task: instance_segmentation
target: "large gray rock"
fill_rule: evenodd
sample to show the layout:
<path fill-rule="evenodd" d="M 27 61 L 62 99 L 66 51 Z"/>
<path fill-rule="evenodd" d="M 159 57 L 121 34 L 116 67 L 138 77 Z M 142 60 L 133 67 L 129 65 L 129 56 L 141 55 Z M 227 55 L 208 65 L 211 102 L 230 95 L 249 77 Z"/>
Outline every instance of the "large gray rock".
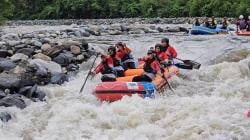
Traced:
<path fill-rule="evenodd" d="M 176 26 L 174 27 L 170 27 L 166 30 L 169 32 L 180 32 L 180 27 Z"/>
<path fill-rule="evenodd" d="M 17 40 L 9 40 L 11 41 L 7 41 L 7 44 L 12 47 L 16 46 L 17 45 L 21 44 L 21 41 Z"/>
<path fill-rule="evenodd" d="M 83 29 L 78 30 L 80 31 L 81 35 L 81 36 L 85 37 L 89 37 L 90 35 L 91 34 Z"/>
<path fill-rule="evenodd" d="M 23 48 L 18 50 L 17 49 L 16 53 L 21 53 L 26 55 L 30 57 L 31 57 L 35 50 L 31 48 Z"/>
<path fill-rule="evenodd" d="M 56 57 L 53 59 L 53 61 L 63 66 L 69 65 L 73 59 L 74 59 L 72 54 L 70 53 L 62 53 L 60 54 Z"/>
<path fill-rule="evenodd" d="M 19 44 L 21 45 L 16 45 L 15 48 L 15 50 L 18 50 L 23 48 L 27 46 L 26 44 Z"/>
<path fill-rule="evenodd" d="M 9 52 L 6 50 L 0 49 L 0 57 L 5 58 L 5 57 L 10 56 Z"/>
<path fill-rule="evenodd" d="M 34 59 L 41 59 L 47 61 L 51 61 L 51 58 L 48 56 L 41 53 L 39 53 L 33 56 Z"/>
<path fill-rule="evenodd" d="M 73 45 L 70 47 L 70 51 L 74 54 L 77 55 L 81 53 L 81 51 L 80 47 Z"/>
<path fill-rule="evenodd" d="M 0 112 L 0 120 L 4 122 L 8 122 L 11 118 L 11 115 L 9 113 L 5 112 Z"/>
<path fill-rule="evenodd" d="M 71 40 L 67 40 L 67 41 L 62 42 L 62 45 L 64 49 L 68 49 L 69 50 L 71 46 L 81 46 L 81 44 L 79 42 Z"/>
<path fill-rule="evenodd" d="M 19 77 L 19 76 L 15 74 L 11 74 L 1 73 L 0 76 L 0 88 L 3 89 L 14 89 L 12 88 L 17 89 L 19 89 L 21 86 L 21 77 Z"/>
<path fill-rule="evenodd" d="M 22 109 L 26 107 L 26 104 L 24 100 L 27 99 L 25 96 L 18 94 L 12 94 L 14 95 L 10 95 L 5 97 L 0 100 L 0 106 L 11 107 L 11 106 L 15 106 L 21 109 Z"/>
<path fill-rule="evenodd" d="M 8 71 L 16 67 L 18 65 L 11 60 L 1 60 L 0 63 L 0 71 Z"/>
<path fill-rule="evenodd" d="M 41 47 L 42 45 L 42 43 L 40 41 L 36 40 L 34 40 L 33 43 L 34 46 Z"/>
<path fill-rule="evenodd" d="M 51 47 L 51 45 L 47 43 L 46 43 L 42 45 L 41 50 L 44 52 L 48 51 Z"/>
<path fill-rule="evenodd" d="M 33 85 L 35 86 L 26 86 L 20 89 L 19 88 L 18 94 L 24 95 L 25 96 L 29 98 L 31 98 L 34 93 L 35 93 L 37 89 L 37 85 Z"/>
<path fill-rule="evenodd" d="M 63 48 L 64 47 L 58 46 L 54 46 L 56 47 L 53 47 L 43 52 L 44 54 L 52 58 L 56 57 L 58 55 L 62 52 Z"/>
<path fill-rule="evenodd" d="M 29 57 L 26 55 L 21 53 L 18 53 L 14 54 L 11 58 L 11 60 L 15 60 L 13 61 L 18 60 L 28 60 Z"/>
<path fill-rule="evenodd" d="M 24 33 L 22 37 L 25 38 L 34 38 L 36 36 L 32 33 L 26 33 L 25 35 Z"/>
<path fill-rule="evenodd" d="M 56 84 L 60 85 L 64 83 L 66 81 L 68 81 L 68 79 L 67 75 L 63 73 L 61 73 L 53 75 L 50 81 L 52 84 Z"/>
<path fill-rule="evenodd" d="M 46 96 L 46 93 L 41 90 L 37 89 L 35 93 L 33 95 L 32 93 L 32 98 L 37 98 L 41 101 L 45 101 L 44 100 Z"/>
<path fill-rule="evenodd" d="M 8 33 L 4 35 L 0 38 L 3 40 L 19 40 L 19 38 L 18 34 L 12 33 Z"/>
<path fill-rule="evenodd" d="M 62 69 L 60 65 L 52 61 L 46 61 L 39 59 L 32 59 L 34 60 L 30 60 L 30 64 L 33 65 L 37 65 L 41 67 L 45 67 L 49 72 L 53 74 L 58 73 L 62 73 Z"/>

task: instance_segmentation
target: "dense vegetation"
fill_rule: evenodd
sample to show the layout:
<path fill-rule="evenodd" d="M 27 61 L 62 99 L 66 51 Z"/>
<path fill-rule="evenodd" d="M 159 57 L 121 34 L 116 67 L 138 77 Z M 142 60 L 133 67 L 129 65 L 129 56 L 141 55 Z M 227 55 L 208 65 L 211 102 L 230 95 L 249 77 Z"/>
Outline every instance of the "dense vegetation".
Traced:
<path fill-rule="evenodd" d="M 0 0 L 0 16 L 1 20 L 4 17 L 10 19 L 48 19 L 85 18 L 107 18 L 130 17 L 176 17 L 199 16 L 213 16 L 220 17 L 227 16 L 234 17 L 240 14 L 246 15 L 250 14 L 250 5 L 249 7 L 250 0 Z"/>

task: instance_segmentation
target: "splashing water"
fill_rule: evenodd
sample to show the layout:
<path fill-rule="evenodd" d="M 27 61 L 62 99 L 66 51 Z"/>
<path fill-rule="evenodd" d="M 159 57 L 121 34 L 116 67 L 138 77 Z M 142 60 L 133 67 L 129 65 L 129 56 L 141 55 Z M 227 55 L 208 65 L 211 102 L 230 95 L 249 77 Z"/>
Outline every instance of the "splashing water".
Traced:
<path fill-rule="evenodd" d="M 89 80 L 82 94 L 79 95 L 80 88 L 91 64 L 91 60 L 82 66 L 85 68 L 75 78 L 61 86 L 49 85 L 41 88 L 49 93 L 48 98 L 46 102 L 32 103 L 22 111 L 16 108 L 0 108 L 0 111 L 7 111 L 13 116 L 11 121 L 4 123 L 0 122 L 0 139 L 7 140 L 15 140 L 19 139 L 30 140 L 43 140 L 47 139 L 52 140 L 82 140 L 86 139 L 97 140 L 175 140 L 238 140 L 236 139 L 247 140 L 250 138 L 250 120 L 246 115 L 250 107 L 250 71 L 248 67 L 250 51 L 250 42 L 249 38 L 240 37 L 234 38 L 222 35 L 208 36 L 179 36 L 163 34 L 148 34 L 139 36 L 132 35 L 124 36 L 112 36 L 113 40 L 110 41 L 110 36 L 92 37 L 92 44 L 97 50 L 101 50 L 110 44 L 102 45 L 98 41 L 107 39 L 111 45 L 118 41 L 124 41 L 133 51 L 136 58 L 141 57 L 145 54 L 148 48 L 152 47 L 164 37 L 170 37 L 170 43 L 178 50 L 179 58 L 195 60 L 202 64 L 201 69 L 189 71 L 181 70 L 181 76 L 172 78 L 171 83 L 175 89 L 175 95 L 166 90 L 166 96 L 153 99 L 143 99 L 137 96 L 129 97 L 125 97 L 120 101 L 109 103 L 101 103 L 91 94 L 96 84 L 100 81 L 98 76 L 92 80 Z M 238 61 L 231 61 L 235 58 Z"/>

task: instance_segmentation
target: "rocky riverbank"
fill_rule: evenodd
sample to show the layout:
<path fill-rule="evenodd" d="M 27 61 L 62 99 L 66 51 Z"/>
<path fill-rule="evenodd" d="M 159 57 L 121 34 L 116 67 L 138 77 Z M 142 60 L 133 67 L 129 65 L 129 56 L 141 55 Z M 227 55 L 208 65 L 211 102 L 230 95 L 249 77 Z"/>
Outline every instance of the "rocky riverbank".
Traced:
<path fill-rule="evenodd" d="M 49 26 L 58 25 L 69 25 L 74 24 L 81 25 L 85 25 L 89 24 L 94 25 L 102 25 L 121 24 L 184 24 L 188 23 L 189 24 L 193 22 L 195 18 L 193 17 L 184 17 L 180 18 L 127 18 L 107 19 L 74 19 L 54 20 L 17 20 L 9 21 L 8 20 L 7 25 L 11 26 L 30 25 L 51 25 Z M 228 18 L 229 22 L 234 23 L 236 19 L 234 18 Z M 222 18 L 216 18 L 218 22 L 220 22 Z M 202 19 L 204 19 L 204 17 L 199 17 Z"/>
<path fill-rule="evenodd" d="M 0 106 L 4 106 L 7 107 L 11 106 L 15 106 L 22 109 L 26 107 L 26 101 L 43 101 L 46 95 L 46 94 L 38 88 L 39 85 L 56 84 L 61 84 L 68 80 L 70 75 L 78 72 L 80 64 L 88 60 L 91 56 L 96 54 L 94 49 L 89 48 L 88 43 L 83 39 L 74 40 L 67 33 L 72 32 L 68 30 L 64 32 L 58 31 L 44 31 L 39 31 L 27 33 L 9 33 L 1 32 L 0 35 Z M 6 116 L 6 113 L 2 113 L 0 116 L 1 119 L 4 120 L 2 116 Z M 68 38 L 62 38 L 66 34 Z"/>

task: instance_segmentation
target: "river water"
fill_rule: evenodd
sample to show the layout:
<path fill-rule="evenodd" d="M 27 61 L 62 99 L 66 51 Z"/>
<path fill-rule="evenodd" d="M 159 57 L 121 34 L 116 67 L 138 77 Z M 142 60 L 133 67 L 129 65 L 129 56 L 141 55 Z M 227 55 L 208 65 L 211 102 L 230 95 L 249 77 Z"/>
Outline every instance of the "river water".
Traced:
<path fill-rule="evenodd" d="M 250 140 L 250 119 L 245 115 L 250 108 L 250 69 L 248 65 L 250 61 L 250 37 L 240 37 L 233 35 L 192 36 L 177 34 L 146 34 L 142 35 L 129 35 L 109 36 L 91 37 L 87 39 L 94 48 L 101 51 L 112 44 L 118 41 L 124 41 L 133 51 L 136 58 L 141 57 L 146 54 L 147 49 L 152 47 L 164 37 L 170 38 L 170 44 L 177 49 L 179 58 L 194 60 L 202 64 L 201 69 L 192 71 L 180 70 L 179 77 L 173 77 L 170 82 L 174 88 L 174 94 L 170 91 L 164 92 L 165 96 L 154 99 L 143 99 L 137 96 L 130 97 L 126 97 L 119 101 L 111 103 L 101 103 L 91 94 L 96 84 L 100 82 L 99 75 L 92 80 L 89 80 L 83 92 L 79 94 L 80 88 L 84 80 L 93 59 L 83 65 L 82 70 L 78 75 L 69 82 L 61 86 L 50 85 L 42 88 L 49 94 L 46 102 L 32 103 L 25 109 L 21 110 L 14 107 L 10 108 L 0 108 L 0 111 L 7 111 L 13 116 L 11 121 L 4 123 L 0 122 L 0 140 L 7 140 L 83 140 L 87 139 L 96 140 Z"/>

